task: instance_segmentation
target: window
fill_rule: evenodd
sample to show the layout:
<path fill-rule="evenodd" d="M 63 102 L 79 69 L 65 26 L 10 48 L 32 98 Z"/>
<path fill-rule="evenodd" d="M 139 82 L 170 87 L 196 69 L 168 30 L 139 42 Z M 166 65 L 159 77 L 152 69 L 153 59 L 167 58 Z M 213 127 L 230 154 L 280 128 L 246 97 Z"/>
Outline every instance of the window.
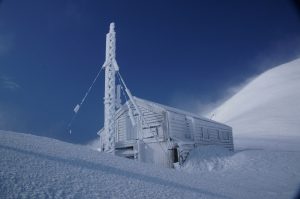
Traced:
<path fill-rule="evenodd" d="M 185 134 L 185 138 L 190 139 L 191 139 L 191 134 L 187 133 Z"/>
<path fill-rule="evenodd" d="M 222 133 L 222 139 L 225 140 L 229 140 L 229 133 L 224 131 Z"/>
<path fill-rule="evenodd" d="M 204 130 L 202 126 L 200 129 L 201 130 L 197 132 L 197 137 L 201 139 L 203 139 Z"/>
<path fill-rule="evenodd" d="M 178 162 L 178 150 L 179 149 L 175 148 L 173 150 L 173 161 L 174 163 Z"/>
<path fill-rule="evenodd" d="M 163 135 L 162 128 L 163 127 L 157 126 L 152 126 L 149 128 L 144 128 L 143 131 L 143 138 L 152 138 L 157 136 L 161 136 Z"/>
<path fill-rule="evenodd" d="M 202 126 L 199 134 L 200 136 L 200 138 L 203 138 L 204 130 L 204 128 Z"/>
<path fill-rule="evenodd" d="M 203 132 L 204 139 L 208 139 L 206 140 L 210 139 L 210 134 L 208 130 L 209 129 L 205 129 L 203 128 L 204 131 Z"/>
<path fill-rule="evenodd" d="M 186 121 L 186 125 L 187 129 L 185 133 L 185 138 L 189 139 L 193 139 L 194 129 L 194 121 L 192 117 L 188 116 L 187 115 L 185 119 Z"/>
<path fill-rule="evenodd" d="M 157 127 L 150 127 L 150 129 L 152 136 L 157 136 L 158 135 L 158 131 Z"/>

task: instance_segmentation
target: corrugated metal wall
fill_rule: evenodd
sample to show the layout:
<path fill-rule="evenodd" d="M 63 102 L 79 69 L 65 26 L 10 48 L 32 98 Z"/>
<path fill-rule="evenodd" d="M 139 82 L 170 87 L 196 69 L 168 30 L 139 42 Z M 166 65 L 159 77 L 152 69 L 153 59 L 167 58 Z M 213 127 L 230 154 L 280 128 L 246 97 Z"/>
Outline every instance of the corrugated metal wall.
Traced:
<path fill-rule="evenodd" d="M 125 114 L 123 114 L 127 112 L 124 112 L 118 119 L 117 117 L 116 123 L 117 123 L 116 125 L 117 129 L 116 127 L 117 135 L 117 141 L 123 141 L 127 140 L 127 134 L 126 136 L 127 130 L 127 115 Z"/>
<path fill-rule="evenodd" d="M 163 130 L 163 126 L 165 122 L 163 111 L 164 110 L 158 109 L 156 108 L 144 103 L 138 103 L 138 106 L 145 121 L 146 122 L 142 124 L 142 136 L 144 139 L 151 138 L 157 136 L 160 138 L 165 138 L 165 134 Z"/>
<path fill-rule="evenodd" d="M 152 142 L 150 143 L 142 143 L 139 145 L 140 157 L 142 162 L 151 163 L 159 166 L 168 167 L 173 167 L 171 158 L 172 152 L 169 150 L 167 150 L 166 143 L 164 142 Z"/>
<path fill-rule="evenodd" d="M 137 128 L 133 126 L 132 125 L 130 118 L 128 114 L 128 110 L 124 110 L 117 118 L 116 121 L 116 127 L 117 141 L 122 141 L 133 140 L 137 139 Z"/>
<path fill-rule="evenodd" d="M 170 137 L 171 137 L 184 140 L 190 137 L 191 133 L 190 132 L 189 133 L 190 129 L 187 124 L 186 117 L 186 115 L 178 113 L 172 112 L 168 112 L 169 132 Z"/>
<path fill-rule="evenodd" d="M 140 103 L 138 106 L 143 115 L 144 118 L 149 126 L 157 126 L 161 125 L 164 119 L 163 116 L 162 112 L 154 111 L 152 108 L 152 110 L 148 107 L 141 106 Z"/>
<path fill-rule="evenodd" d="M 169 135 L 173 138 L 179 139 L 184 141 L 189 140 L 194 141 L 196 145 L 221 145 L 229 149 L 233 149 L 232 132 L 231 128 L 221 124 L 216 123 L 212 121 L 203 120 L 189 115 L 168 111 L 169 131 Z"/>
<path fill-rule="evenodd" d="M 228 127 L 217 123 L 215 123 L 212 121 L 206 121 L 196 118 L 194 118 L 194 127 L 195 131 L 193 133 L 194 141 L 199 145 L 221 145 L 226 148 L 233 150 L 232 130 Z"/>
<path fill-rule="evenodd" d="M 157 136 L 160 138 L 165 138 L 165 127 L 164 129 L 165 118 L 164 114 L 162 110 L 156 109 L 146 104 L 138 103 L 138 106 L 140 111 L 144 118 L 145 122 L 140 122 L 143 124 L 138 124 L 135 126 L 132 125 L 131 121 L 129 116 L 127 107 L 125 106 L 122 107 L 122 110 L 119 110 L 117 117 L 116 122 L 117 141 L 124 141 L 138 138 L 138 132 L 141 128 L 140 125 L 142 125 L 142 131 L 141 136 L 146 139 L 149 138 Z M 137 116 L 133 116 L 135 117 L 135 121 L 139 121 Z M 132 109 L 134 110 L 133 106 Z"/>
<path fill-rule="evenodd" d="M 172 167 L 172 151 L 168 149 L 166 139 L 173 138 L 176 140 L 189 141 L 191 146 L 212 145 L 221 145 L 229 149 L 233 149 L 232 131 L 230 127 L 212 121 L 199 118 L 191 114 L 189 115 L 183 112 L 178 112 L 164 108 L 157 107 L 156 105 L 149 104 L 142 101 L 137 101 L 137 104 L 145 122 L 141 122 L 137 119 L 138 115 L 134 116 L 137 122 L 136 126 L 133 127 L 128 113 L 128 109 L 125 105 L 118 111 L 116 124 L 117 140 L 119 142 L 133 141 L 138 142 L 138 131 L 142 129 L 141 135 L 143 139 L 142 143 L 139 144 L 139 155 L 138 156 L 141 161 L 168 167 Z"/>

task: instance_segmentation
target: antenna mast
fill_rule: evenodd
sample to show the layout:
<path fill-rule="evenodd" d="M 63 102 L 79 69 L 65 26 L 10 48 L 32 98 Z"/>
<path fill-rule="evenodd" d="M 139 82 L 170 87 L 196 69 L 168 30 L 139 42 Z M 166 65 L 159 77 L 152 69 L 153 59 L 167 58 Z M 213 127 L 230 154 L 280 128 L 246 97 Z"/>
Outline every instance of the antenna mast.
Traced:
<path fill-rule="evenodd" d="M 104 65 L 103 63 L 103 68 L 105 68 L 105 85 L 104 108 L 104 135 L 105 133 L 104 140 L 104 152 L 113 152 L 115 147 L 115 124 L 116 100 L 116 85 L 115 76 L 117 71 L 120 71 L 116 61 L 116 34 L 114 30 L 115 24 L 111 22 L 109 32 L 106 36 L 106 59 Z"/>

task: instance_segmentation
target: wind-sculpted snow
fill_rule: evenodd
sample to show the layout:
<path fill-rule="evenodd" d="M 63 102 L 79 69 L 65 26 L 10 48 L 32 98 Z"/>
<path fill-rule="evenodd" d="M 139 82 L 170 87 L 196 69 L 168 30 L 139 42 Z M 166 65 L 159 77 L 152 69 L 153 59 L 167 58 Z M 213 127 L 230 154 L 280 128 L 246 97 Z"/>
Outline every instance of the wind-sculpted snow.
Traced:
<path fill-rule="evenodd" d="M 248 150 L 235 153 L 225 153 L 226 157 L 220 157 L 224 154 L 217 149 L 209 149 L 201 153 L 203 158 L 211 157 L 217 154 L 221 160 L 215 163 L 219 166 L 209 170 L 205 167 L 195 168 L 186 172 L 157 167 L 151 164 L 145 164 L 93 150 L 88 147 L 66 143 L 48 138 L 18 133 L 0 131 L 0 198 L 222 198 L 226 199 L 237 198 L 290 198 L 295 194 L 300 178 L 300 156 L 299 152 L 275 152 L 256 150 Z M 227 158 L 229 163 L 225 163 Z"/>
<path fill-rule="evenodd" d="M 298 59 L 271 69 L 263 73 L 254 79 L 236 94 L 214 111 L 214 120 L 223 122 L 233 127 L 235 142 L 236 146 L 246 146 L 262 148 L 300 150 L 300 59 Z"/>
<path fill-rule="evenodd" d="M 292 194 L 287 190 L 292 189 L 300 191 L 300 153 L 295 151 L 277 151 L 257 149 L 249 149 L 241 151 L 232 152 L 226 151 L 223 149 L 212 147 L 200 147 L 202 148 L 195 149 L 188 158 L 184 165 L 180 170 L 193 174 L 198 173 L 204 179 L 218 176 L 223 183 L 230 182 L 230 186 L 234 187 L 237 190 L 241 190 L 241 187 L 247 186 L 249 191 L 257 192 L 257 196 L 252 198 L 293 198 Z"/>
<path fill-rule="evenodd" d="M 140 164 L 134 161 L 91 150 L 87 147 L 70 144 L 47 138 L 24 134 L 0 131 L 0 147 L 1 159 L 0 166 L 1 170 L 0 175 L 0 198 L 108 198 L 210 198 L 230 198 L 224 193 L 216 193 L 213 188 L 204 187 L 195 179 L 191 176 L 171 170 L 162 168 L 158 168 L 145 164 Z"/>
<path fill-rule="evenodd" d="M 234 160 L 233 161 L 234 152 L 227 150 L 222 147 L 214 146 L 204 146 L 195 149 L 191 151 L 185 163 L 181 169 L 187 172 L 192 173 L 198 172 L 199 173 L 205 173 L 213 171 L 222 171 L 227 169 L 234 168 L 238 165 L 242 165 L 243 160 L 241 157 L 238 162 Z"/>

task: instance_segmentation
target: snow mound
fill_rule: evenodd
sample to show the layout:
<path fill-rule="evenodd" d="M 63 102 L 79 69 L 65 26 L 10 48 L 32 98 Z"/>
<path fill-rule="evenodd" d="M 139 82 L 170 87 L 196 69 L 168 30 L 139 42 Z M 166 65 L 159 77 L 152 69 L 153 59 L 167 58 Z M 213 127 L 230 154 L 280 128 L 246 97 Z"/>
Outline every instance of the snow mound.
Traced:
<path fill-rule="evenodd" d="M 190 173 L 199 172 L 208 172 L 215 171 L 224 170 L 232 165 L 233 162 L 231 162 L 229 157 L 233 155 L 233 152 L 223 148 L 224 147 L 212 146 L 205 146 L 203 147 L 195 148 L 190 152 L 188 157 L 184 164 L 180 169 L 182 169 Z"/>
<path fill-rule="evenodd" d="M 287 194 L 287 190 L 281 189 L 287 184 L 291 184 L 294 178 L 298 178 L 300 176 L 299 159 L 299 152 L 293 151 L 277 151 L 257 149 L 250 149 L 233 152 L 226 152 L 223 150 L 207 148 L 208 151 L 204 150 L 194 150 L 181 169 L 183 171 L 194 174 L 192 175 L 200 174 L 203 180 L 210 179 L 212 175 L 218 177 L 217 181 L 221 183 L 229 183 L 234 189 L 239 190 L 243 186 L 247 186 L 252 192 L 263 192 L 264 194 L 260 196 L 256 196 L 253 198 L 264 198 L 268 197 L 279 198 L 288 198 Z M 296 182 L 296 190 L 300 191 L 300 181 L 299 178 Z M 282 190 L 276 193 L 275 189 Z M 256 186 L 260 186 L 260 188 L 255 188 Z M 226 182 L 223 181 L 227 178 Z M 244 196 L 240 198 L 245 198 Z"/>
<path fill-rule="evenodd" d="M 300 58 L 291 62 L 273 68 L 263 73 L 254 79 L 244 87 L 237 93 L 214 111 L 214 120 L 225 123 L 233 127 L 234 135 L 238 145 L 243 141 L 242 145 L 250 146 L 247 140 L 250 139 L 257 139 L 259 143 L 251 140 L 250 143 L 255 144 L 255 147 L 264 147 L 267 145 L 271 148 L 276 148 L 280 147 L 287 148 L 294 150 L 300 150 L 300 65 Z M 266 140 L 266 142 L 262 142 L 258 140 Z M 274 140 L 276 143 L 274 146 Z"/>
<path fill-rule="evenodd" d="M 71 144 L 48 138 L 18 133 L 0 131 L 0 198 L 119 198 L 195 198 L 219 198 L 223 199 L 240 198 L 246 199 L 259 198 L 273 199 L 280 198 L 292 198 L 299 186 L 300 172 L 300 151 L 289 152 L 252 150 L 242 151 L 233 154 L 220 149 L 207 147 L 193 153 L 189 160 L 194 163 L 190 174 L 186 172 L 182 172 L 171 169 L 157 167 L 151 164 L 145 164 L 93 150 L 89 147 Z M 201 165 L 202 158 L 208 161 L 213 160 L 215 156 L 220 159 L 210 166 L 202 166 L 201 172 L 197 173 L 197 164 Z M 211 172 L 202 172 L 209 168 Z"/>
<path fill-rule="evenodd" d="M 101 152 L 101 150 L 100 139 L 98 138 L 96 139 L 95 139 L 86 144 L 86 146 L 94 150 Z"/>

